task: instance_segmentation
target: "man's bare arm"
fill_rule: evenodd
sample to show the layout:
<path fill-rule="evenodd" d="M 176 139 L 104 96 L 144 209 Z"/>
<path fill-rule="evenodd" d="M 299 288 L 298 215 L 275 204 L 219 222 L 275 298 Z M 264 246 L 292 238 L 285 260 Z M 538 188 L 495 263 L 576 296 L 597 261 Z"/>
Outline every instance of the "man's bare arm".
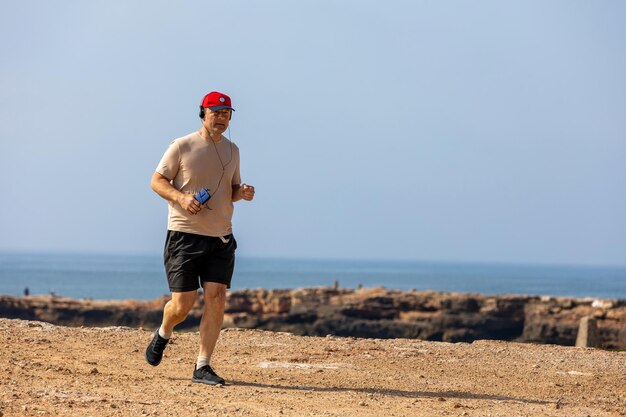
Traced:
<path fill-rule="evenodd" d="M 168 178 L 157 172 L 155 172 L 152 177 L 150 185 L 153 191 L 166 200 L 175 204 L 179 204 L 180 206 L 191 214 L 196 214 L 203 208 L 193 195 L 182 193 L 173 186 Z"/>

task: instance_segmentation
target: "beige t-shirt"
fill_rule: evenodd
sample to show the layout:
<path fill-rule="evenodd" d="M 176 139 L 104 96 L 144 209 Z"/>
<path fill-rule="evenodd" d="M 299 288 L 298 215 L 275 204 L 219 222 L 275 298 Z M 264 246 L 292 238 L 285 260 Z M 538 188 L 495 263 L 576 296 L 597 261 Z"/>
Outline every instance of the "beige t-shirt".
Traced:
<path fill-rule="evenodd" d="M 177 203 L 168 202 L 168 229 L 214 237 L 225 236 L 232 233 L 232 225 L 231 221 L 233 212 L 232 193 L 232 184 L 241 184 L 239 149 L 234 143 L 222 136 L 221 141 L 217 143 L 204 139 L 197 131 L 172 141 L 157 167 L 156 171 L 170 180 L 175 188 L 184 193 L 197 194 L 201 188 L 205 188 L 211 196 L 205 206 L 198 214 L 192 215 L 185 210 Z"/>

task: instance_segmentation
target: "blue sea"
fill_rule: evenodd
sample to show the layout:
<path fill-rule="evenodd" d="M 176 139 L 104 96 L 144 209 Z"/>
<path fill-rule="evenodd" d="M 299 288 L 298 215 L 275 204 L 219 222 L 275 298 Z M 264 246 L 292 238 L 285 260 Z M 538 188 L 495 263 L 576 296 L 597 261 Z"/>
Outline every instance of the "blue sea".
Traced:
<path fill-rule="evenodd" d="M 406 290 L 410 289 L 492 294 L 522 294 L 626 299 L 626 267 L 563 266 L 395 261 L 249 258 L 238 256 L 232 289 L 255 288 L 275 289 L 334 285 L 336 280 L 341 288 L 381 286 L 391 289 Z M 0 252 L 0 294 L 21 295 L 27 286 L 31 295 L 54 293 L 59 296 L 100 299 L 152 299 L 168 293 L 161 255 L 119 255 L 16 253 Z"/>

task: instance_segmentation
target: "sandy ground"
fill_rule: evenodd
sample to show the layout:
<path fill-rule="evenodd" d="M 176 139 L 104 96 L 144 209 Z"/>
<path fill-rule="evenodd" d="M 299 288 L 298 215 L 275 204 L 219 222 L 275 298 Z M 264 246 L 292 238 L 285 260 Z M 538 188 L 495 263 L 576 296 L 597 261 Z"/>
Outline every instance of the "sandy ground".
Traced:
<path fill-rule="evenodd" d="M 565 416 L 626 416 L 626 352 L 611 352 L 580 348 L 487 341 L 454 344 L 403 339 L 392 340 L 294 336 L 290 334 L 253 330 L 228 329 L 223 331 L 213 362 L 214 368 L 228 381 L 226 386 L 208 386 L 190 382 L 198 339 L 198 333 L 182 333 L 175 336 L 160 366 L 154 368 L 144 363 L 143 352 L 151 337 L 151 331 L 115 327 L 103 328 L 69 328 L 38 322 L 0 319 L 0 336 L 4 342 L 0 348 L 0 416 L 205 416 Z"/>

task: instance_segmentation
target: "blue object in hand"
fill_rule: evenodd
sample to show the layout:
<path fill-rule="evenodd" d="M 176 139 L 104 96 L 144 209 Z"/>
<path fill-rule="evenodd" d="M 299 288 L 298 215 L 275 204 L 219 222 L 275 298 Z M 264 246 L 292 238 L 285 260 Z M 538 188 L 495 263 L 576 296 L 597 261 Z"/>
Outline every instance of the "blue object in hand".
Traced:
<path fill-rule="evenodd" d="M 199 201 L 200 204 L 203 204 L 207 202 L 211 197 L 211 196 L 208 191 L 204 188 L 202 188 L 195 196 L 196 200 Z"/>

